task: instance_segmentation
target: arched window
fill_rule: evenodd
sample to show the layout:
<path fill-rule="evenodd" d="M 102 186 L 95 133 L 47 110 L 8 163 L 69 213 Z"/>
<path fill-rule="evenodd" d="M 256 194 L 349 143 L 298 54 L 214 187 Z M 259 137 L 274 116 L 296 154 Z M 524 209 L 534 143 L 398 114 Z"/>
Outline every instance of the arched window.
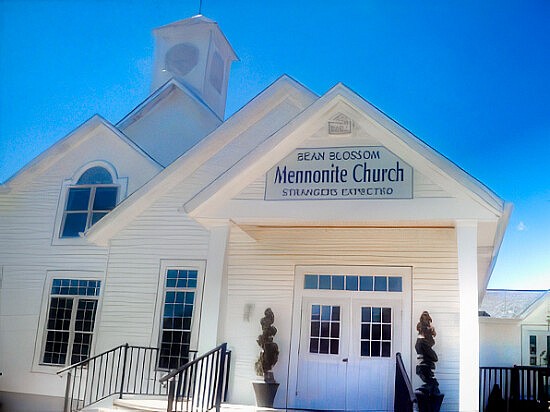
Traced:
<path fill-rule="evenodd" d="M 118 195 L 118 186 L 113 183 L 113 179 L 110 173 L 104 167 L 96 166 L 85 171 L 80 177 L 75 185 L 69 187 L 68 190 L 61 228 L 60 237 L 65 238 L 78 237 L 80 232 L 84 232 L 92 226 L 116 206 Z"/>

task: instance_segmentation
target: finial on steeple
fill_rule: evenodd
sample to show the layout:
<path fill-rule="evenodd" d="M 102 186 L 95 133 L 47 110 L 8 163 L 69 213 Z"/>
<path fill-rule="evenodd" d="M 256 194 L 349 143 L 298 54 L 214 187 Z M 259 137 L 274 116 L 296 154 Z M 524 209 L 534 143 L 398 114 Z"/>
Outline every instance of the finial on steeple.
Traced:
<path fill-rule="evenodd" d="M 199 9 L 198 14 L 201 15 L 202 15 L 202 0 L 199 0 Z"/>

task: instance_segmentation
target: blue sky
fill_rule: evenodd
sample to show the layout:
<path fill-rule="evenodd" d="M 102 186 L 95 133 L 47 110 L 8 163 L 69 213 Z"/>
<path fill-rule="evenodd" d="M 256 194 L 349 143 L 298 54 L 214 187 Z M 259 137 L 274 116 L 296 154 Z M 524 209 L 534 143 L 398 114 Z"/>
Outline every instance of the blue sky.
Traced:
<path fill-rule="evenodd" d="M 232 68 L 228 98 L 227 115 L 233 113 L 282 74 L 286 73 L 321 95 L 339 81 L 348 86 L 515 206 L 490 286 L 495 288 L 550 289 L 550 4 L 549 0 L 503 1 L 318 1 L 275 1 L 203 0 L 203 14 L 217 21 L 241 59 Z M 170 0 L 57 0 L 0 0 L 0 181 L 4 181 L 36 156 L 97 112 L 114 123 L 148 96 L 152 68 L 153 28 L 197 14 L 200 1 Z"/>

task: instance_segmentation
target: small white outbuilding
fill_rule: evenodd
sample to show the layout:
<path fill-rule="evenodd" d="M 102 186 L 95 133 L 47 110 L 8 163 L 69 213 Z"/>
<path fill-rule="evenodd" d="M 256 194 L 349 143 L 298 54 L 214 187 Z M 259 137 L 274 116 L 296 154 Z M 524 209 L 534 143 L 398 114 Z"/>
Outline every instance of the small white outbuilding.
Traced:
<path fill-rule="evenodd" d="M 550 293 L 546 290 L 498 290 L 488 289 L 480 308 L 480 366 L 509 367 L 514 365 L 533 366 L 548 366 L 548 353 L 550 346 Z"/>

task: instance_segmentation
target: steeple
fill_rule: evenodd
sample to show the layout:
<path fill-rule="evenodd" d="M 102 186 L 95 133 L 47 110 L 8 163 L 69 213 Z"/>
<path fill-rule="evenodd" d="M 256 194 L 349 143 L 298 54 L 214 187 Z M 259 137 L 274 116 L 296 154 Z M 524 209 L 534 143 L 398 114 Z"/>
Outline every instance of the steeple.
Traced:
<path fill-rule="evenodd" d="M 155 47 L 155 59 L 151 89 L 152 93 L 171 78 L 175 78 L 188 88 L 212 110 L 220 119 L 224 119 L 228 81 L 231 63 L 237 60 L 237 56 L 216 22 L 201 15 L 197 15 L 153 30 L 156 42 Z"/>

